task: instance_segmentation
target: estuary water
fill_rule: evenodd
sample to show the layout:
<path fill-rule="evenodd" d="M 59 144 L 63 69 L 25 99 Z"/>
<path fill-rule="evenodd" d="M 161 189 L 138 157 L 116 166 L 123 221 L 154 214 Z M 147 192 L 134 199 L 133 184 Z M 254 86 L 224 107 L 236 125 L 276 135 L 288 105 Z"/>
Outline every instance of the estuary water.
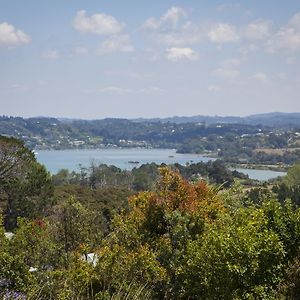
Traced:
<path fill-rule="evenodd" d="M 196 163 L 201 161 L 206 162 L 213 158 L 210 158 L 195 154 L 177 154 L 175 149 L 151 149 L 129 148 L 122 149 L 116 148 L 118 149 L 72 150 L 41 150 L 37 151 L 36 157 L 39 162 L 45 165 L 48 170 L 52 173 L 55 173 L 61 169 L 67 169 L 76 171 L 80 170 L 80 166 L 89 167 L 93 161 L 97 164 L 101 163 L 116 166 L 122 169 L 130 170 L 134 167 L 137 167 L 143 164 L 153 162 L 159 164 L 164 163 L 169 164 L 178 163 L 184 165 L 187 163 Z"/>
<path fill-rule="evenodd" d="M 241 172 L 249 176 L 249 178 L 254 179 L 261 181 L 266 181 L 270 179 L 275 178 L 279 176 L 285 176 L 286 174 L 286 172 L 282 172 L 270 170 L 266 170 L 250 169 L 236 168 L 234 168 L 230 170 L 235 170 L 239 172 Z"/>
<path fill-rule="evenodd" d="M 97 164 L 101 163 L 109 165 L 114 165 L 122 169 L 130 170 L 134 167 L 138 167 L 143 164 L 153 162 L 159 164 L 164 163 L 169 164 L 178 163 L 184 165 L 188 163 L 206 162 L 215 159 L 195 154 L 177 154 L 175 149 L 148 149 L 130 148 L 118 149 L 109 149 L 65 150 L 40 150 L 36 152 L 36 157 L 39 162 L 45 165 L 48 170 L 53 174 L 57 173 L 61 169 L 68 169 L 71 171 L 79 171 L 80 166 L 89 167 L 93 161 Z M 235 169 L 246 174 L 250 177 L 249 178 L 263 181 L 280 176 L 286 175 L 284 172 L 279 172 L 266 170 L 244 169 Z"/>

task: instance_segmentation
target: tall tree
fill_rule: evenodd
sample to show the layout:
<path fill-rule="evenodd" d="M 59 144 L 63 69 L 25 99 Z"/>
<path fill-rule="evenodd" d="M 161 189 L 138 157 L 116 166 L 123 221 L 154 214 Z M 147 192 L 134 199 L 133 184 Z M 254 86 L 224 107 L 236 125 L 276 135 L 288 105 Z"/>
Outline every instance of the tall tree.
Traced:
<path fill-rule="evenodd" d="M 4 222 L 6 229 L 12 229 L 16 224 L 16 220 L 18 216 L 30 217 L 34 218 L 43 214 L 53 195 L 53 188 L 50 174 L 46 171 L 45 167 L 37 162 L 32 151 L 25 147 L 23 142 L 13 138 L 0 136 L 0 196 L 6 204 L 4 210 Z"/>

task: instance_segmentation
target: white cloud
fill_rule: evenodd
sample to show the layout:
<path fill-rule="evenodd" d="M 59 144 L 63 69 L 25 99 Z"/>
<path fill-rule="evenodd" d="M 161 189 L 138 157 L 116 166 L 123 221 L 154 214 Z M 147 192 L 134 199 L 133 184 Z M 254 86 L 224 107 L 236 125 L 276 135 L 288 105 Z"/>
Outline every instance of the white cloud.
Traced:
<path fill-rule="evenodd" d="M 251 10 L 246 10 L 245 15 L 248 17 L 252 17 L 253 15 L 253 11 Z"/>
<path fill-rule="evenodd" d="M 166 55 L 167 59 L 173 61 L 177 61 L 183 59 L 192 60 L 196 60 L 198 59 L 198 55 L 197 54 L 193 49 L 189 48 L 183 48 L 171 47 L 173 48 L 168 48 L 166 51 Z"/>
<path fill-rule="evenodd" d="M 12 25 L 5 22 L 4 23 L 0 23 L 0 45 L 7 46 L 16 46 L 29 43 L 31 40 L 30 36 L 29 36 L 21 30 L 17 29 Z"/>
<path fill-rule="evenodd" d="M 122 70 L 118 69 L 119 70 L 110 70 L 104 71 L 104 74 L 109 77 L 113 77 L 114 78 L 119 77 L 123 79 L 124 78 L 131 78 L 136 80 L 140 80 L 144 78 L 147 78 L 152 77 L 148 74 L 145 74 L 134 71 L 121 69 Z"/>
<path fill-rule="evenodd" d="M 37 79 L 37 83 L 39 86 L 43 86 L 47 85 L 47 81 L 40 79 L 38 81 Z"/>
<path fill-rule="evenodd" d="M 176 26 L 181 17 L 182 18 L 186 17 L 186 11 L 179 7 L 171 7 L 161 18 L 162 23 L 167 22 L 165 23 L 170 23 L 174 26 Z"/>
<path fill-rule="evenodd" d="M 277 78 L 281 80 L 283 80 L 287 79 L 287 75 L 285 73 L 281 72 L 279 73 L 277 73 Z"/>
<path fill-rule="evenodd" d="M 192 45 L 197 43 L 201 40 L 203 35 L 200 29 L 196 26 L 195 26 L 190 22 L 186 22 L 185 24 L 176 30 L 172 30 L 166 31 L 164 30 L 155 32 L 154 36 L 153 37 L 156 42 L 170 46 L 177 46 Z"/>
<path fill-rule="evenodd" d="M 142 27 L 146 29 L 149 29 L 154 30 L 159 28 L 160 26 L 160 22 L 155 19 L 154 17 L 151 17 L 145 21 Z"/>
<path fill-rule="evenodd" d="M 257 72 L 259 73 L 254 74 L 251 78 L 260 82 L 265 83 L 269 80 L 268 79 L 267 75 L 261 72 Z"/>
<path fill-rule="evenodd" d="M 73 21 L 73 27 L 77 30 L 84 33 L 89 33 L 101 35 L 106 35 L 119 34 L 123 29 L 125 25 L 112 16 L 101 13 L 95 14 L 87 17 L 85 9 L 80 11 L 78 11 Z"/>
<path fill-rule="evenodd" d="M 296 51 L 300 50 L 300 13 L 298 13 L 292 17 L 287 26 L 285 26 L 281 27 L 277 33 L 267 41 L 266 47 L 266 51 L 270 53 L 274 53 L 279 51 L 281 50 Z"/>
<path fill-rule="evenodd" d="M 91 89 L 80 89 L 79 92 L 83 94 L 91 94 L 95 93 L 95 90 Z"/>
<path fill-rule="evenodd" d="M 165 25 L 170 25 L 174 27 L 178 24 L 179 20 L 186 17 L 188 15 L 187 14 L 184 9 L 183 9 L 179 7 L 171 7 L 171 8 L 167 10 L 167 12 L 158 19 L 151 17 L 145 21 L 144 25 L 143 23 L 143 28 L 148 29 L 155 30 Z"/>
<path fill-rule="evenodd" d="M 241 64 L 241 60 L 237 58 L 230 58 L 232 59 L 227 59 L 221 62 L 221 67 L 224 68 L 228 69 L 236 67 L 240 65 Z"/>
<path fill-rule="evenodd" d="M 165 90 L 159 87 L 155 86 L 151 86 L 149 87 L 143 88 L 139 90 L 140 93 L 151 94 L 161 93 L 165 92 Z"/>
<path fill-rule="evenodd" d="M 221 87 L 217 85 L 209 85 L 208 87 L 208 91 L 213 92 L 217 92 L 221 90 Z"/>
<path fill-rule="evenodd" d="M 218 68 L 213 71 L 212 70 L 212 75 L 215 77 L 227 80 L 233 80 L 240 76 L 240 71 L 237 69 L 240 65 L 242 61 L 242 59 L 238 58 L 229 58 L 231 59 L 226 59 L 222 61 L 221 62 L 219 68 Z M 211 88 L 211 92 L 213 89 L 214 88 Z"/>
<path fill-rule="evenodd" d="M 235 42 L 239 40 L 239 36 L 238 35 L 235 27 L 231 25 L 224 23 L 220 23 L 211 28 L 212 29 L 208 32 L 208 36 L 210 40 L 214 43 L 219 43 L 219 44 L 231 42 Z"/>
<path fill-rule="evenodd" d="M 221 4 L 217 6 L 217 11 L 222 12 L 226 11 L 224 10 L 228 10 L 239 9 L 240 8 L 240 4 L 236 3 L 228 3 L 224 4 Z"/>
<path fill-rule="evenodd" d="M 286 63 L 289 65 L 291 65 L 295 63 L 296 61 L 295 57 L 287 57 L 286 59 Z"/>
<path fill-rule="evenodd" d="M 173 33 L 168 33 L 158 34 L 156 35 L 156 39 L 159 43 L 164 44 L 170 46 L 175 46 L 192 45 L 197 43 L 201 40 L 201 36 L 200 35 L 186 32 L 175 32 Z"/>
<path fill-rule="evenodd" d="M 282 49 L 293 51 L 295 51 L 300 50 L 300 32 L 295 31 L 295 28 L 289 27 L 287 28 L 283 28 L 278 31 L 273 38 L 268 41 L 267 44 L 267 49 L 266 47 L 267 52 L 274 53 Z"/>
<path fill-rule="evenodd" d="M 126 52 L 131 53 L 129 52 L 134 52 L 134 48 L 128 35 L 117 35 L 109 38 L 105 40 L 97 50 L 97 54 L 100 55 L 112 53 L 117 52 Z"/>
<path fill-rule="evenodd" d="M 108 86 L 103 88 L 102 88 L 98 90 L 99 92 L 106 93 L 113 93 L 122 94 L 127 93 L 131 93 L 134 91 L 131 89 L 115 86 Z"/>
<path fill-rule="evenodd" d="M 258 50 L 258 46 L 252 43 L 248 45 L 243 45 L 239 50 L 239 51 L 242 55 L 246 55 L 257 50 Z"/>
<path fill-rule="evenodd" d="M 172 7 L 163 15 L 159 18 L 152 17 L 146 20 L 142 27 L 150 32 L 152 40 L 157 43 L 162 44 L 169 46 L 187 46 L 195 44 L 199 42 L 203 38 L 203 33 L 199 27 L 194 25 L 193 23 L 187 20 L 187 12 L 183 9 L 179 7 Z M 186 20 L 183 22 L 181 21 Z"/>
<path fill-rule="evenodd" d="M 296 14 L 291 18 L 291 19 L 289 23 L 290 25 L 291 26 L 292 26 L 298 29 L 299 31 L 300 29 L 300 12 Z"/>
<path fill-rule="evenodd" d="M 74 53 L 79 55 L 83 55 L 88 53 L 89 52 L 87 48 L 82 46 L 79 46 L 74 48 Z"/>
<path fill-rule="evenodd" d="M 165 92 L 165 90 L 159 87 L 155 86 L 151 86 L 138 89 L 129 88 L 117 86 L 107 86 L 102 88 L 94 89 L 80 89 L 80 93 L 87 94 L 97 94 L 101 93 L 114 94 L 120 95 L 131 94 L 159 94 Z"/>
<path fill-rule="evenodd" d="M 9 86 L 11 87 L 8 87 L 12 90 L 17 91 L 25 91 L 29 90 L 29 87 L 28 86 L 24 84 L 15 83 Z"/>
<path fill-rule="evenodd" d="M 258 19 L 260 20 L 256 20 L 248 24 L 242 31 L 243 36 L 248 39 L 253 40 L 262 40 L 266 38 L 270 35 L 272 23 L 270 21 L 266 20 Z"/>
<path fill-rule="evenodd" d="M 44 52 L 41 54 L 41 58 L 51 60 L 59 59 L 61 56 L 59 52 L 60 51 L 55 50 L 51 49 L 53 50 L 48 50 Z"/>
<path fill-rule="evenodd" d="M 219 68 L 215 70 L 212 73 L 213 76 L 229 80 L 232 80 L 238 77 L 240 73 L 238 70 L 234 69 Z"/>

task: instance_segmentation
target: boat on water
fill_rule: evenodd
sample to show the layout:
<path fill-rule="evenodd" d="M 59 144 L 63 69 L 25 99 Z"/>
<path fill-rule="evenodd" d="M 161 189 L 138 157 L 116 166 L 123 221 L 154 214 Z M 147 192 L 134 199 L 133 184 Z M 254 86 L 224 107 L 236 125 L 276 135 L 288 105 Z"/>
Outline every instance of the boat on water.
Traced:
<path fill-rule="evenodd" d="M 133 164 L 139 164 L 139 161 L 128 161 L 128 163 Z"/>
<path fill-rule="evenodd" d="M 167 157 L 171 158 L 174 158 L 174 155 L 170 155 Z"/>

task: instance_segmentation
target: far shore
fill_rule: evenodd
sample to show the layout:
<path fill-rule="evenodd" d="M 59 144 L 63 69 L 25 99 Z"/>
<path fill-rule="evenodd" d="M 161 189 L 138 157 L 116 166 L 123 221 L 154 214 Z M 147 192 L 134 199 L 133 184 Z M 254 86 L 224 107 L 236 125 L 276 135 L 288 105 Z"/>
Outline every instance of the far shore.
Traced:
<path fill-rule="evenodd" d="M 251 169 L 262 170 L 268 170 L 272 171 L 285 172 L 288 170 L 289 166 L 283 165 L 271 165 L 257 164 L 239 163 L 231 163 L 227 165 L 231 168 Z"/>

